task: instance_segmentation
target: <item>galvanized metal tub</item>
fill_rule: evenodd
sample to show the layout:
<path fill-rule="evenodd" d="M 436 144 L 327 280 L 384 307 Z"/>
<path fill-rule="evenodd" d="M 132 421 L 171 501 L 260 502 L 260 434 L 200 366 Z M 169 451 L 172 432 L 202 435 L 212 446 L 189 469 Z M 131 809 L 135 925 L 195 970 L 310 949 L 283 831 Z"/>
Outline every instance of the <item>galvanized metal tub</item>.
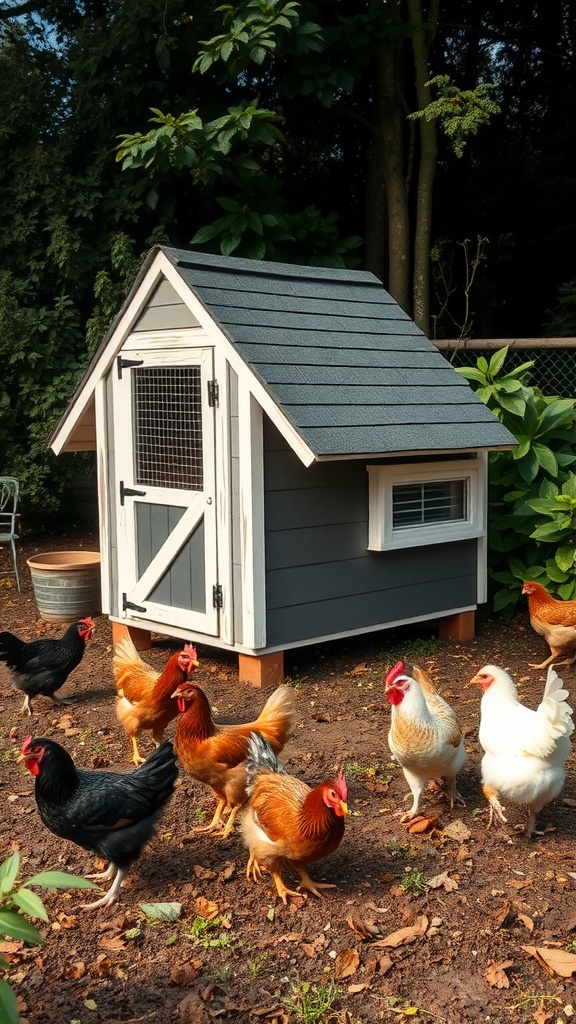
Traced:
<path fill-rule="evenodd" d="M 88 615 L 94 616 L 101 614 L 101 588 L 100 553 L 91 551 L 58 551 L 38 554 L 28 559 L 35 599 L 41 617 L 47 622 L 73 622 Z"/>

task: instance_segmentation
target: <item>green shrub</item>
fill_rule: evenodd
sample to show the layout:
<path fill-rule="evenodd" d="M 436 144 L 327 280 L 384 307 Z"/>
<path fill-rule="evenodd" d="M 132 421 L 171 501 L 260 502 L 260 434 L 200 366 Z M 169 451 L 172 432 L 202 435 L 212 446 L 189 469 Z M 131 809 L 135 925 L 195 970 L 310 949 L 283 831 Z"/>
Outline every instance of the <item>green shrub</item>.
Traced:
<path fill-rule="evenodd" d="M 515 450 L 492 453 L 489 458 L 488 521 L 488 565 L 492 608 L 507 617 L 512 615 L 520 597 L 523 579 L 540 581 L 554 594 L 565 600 L 576 596 L 576 476 L 572 470 L 576 462 L 576 400 L 544 395 L 540 389 L 528 384 L 533 362 L 527 362 L 508 373 L 503 372 L 508 347 L 495 353 L 489 360 L 479 357 L 475 367 L 461 367 L 456 370 L 469 380 L 479 396 L 518 440 L 518 446 Z"/>

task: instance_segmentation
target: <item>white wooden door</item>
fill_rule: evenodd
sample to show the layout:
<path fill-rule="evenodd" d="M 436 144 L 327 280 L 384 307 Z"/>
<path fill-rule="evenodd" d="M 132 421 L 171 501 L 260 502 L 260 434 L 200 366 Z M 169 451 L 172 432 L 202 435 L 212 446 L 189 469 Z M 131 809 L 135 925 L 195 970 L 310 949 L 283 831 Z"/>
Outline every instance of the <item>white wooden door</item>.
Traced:
<path fill-rule="evenodd" d="M 129 617 L 218 635 L 218 569 L 216 523 L 213 376 L 213 349 L 153 350 L 127 348 L 118 356 L 113 378 L 115 455 L 118 519 L 118 580 L 121 609 Z"/>

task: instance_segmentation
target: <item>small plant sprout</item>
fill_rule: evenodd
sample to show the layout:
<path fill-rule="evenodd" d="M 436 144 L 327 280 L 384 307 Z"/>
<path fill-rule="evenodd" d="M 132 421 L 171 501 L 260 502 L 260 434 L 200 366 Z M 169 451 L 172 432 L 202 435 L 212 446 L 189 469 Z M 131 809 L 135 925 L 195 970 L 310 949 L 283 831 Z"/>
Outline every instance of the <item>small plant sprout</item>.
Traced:
<path fill-rule="evenodd" d="M 295 1024 L 319 1024 L 326 1019 L 341 995 L 341 991 L 331 979 L 326 985 L 299 980 L 292 982 L 290 998 L 281 1001 L 292 1014 Z"/>
<path fill-rule="evenodd" d="M 41 945 L 45 941 L 36 928 L 27 920 L 28 916 L 48 923 L 48 916 L 41 898 L 28 887 L 35 885 L 54 889 L 85 888 L 95 888 L 94 883 L 77 876 L 58 871 L 47 871 L 33 876 L 25 882 L 18 882 L 21 859 L 19 851 L 15 851 L 0 866 L 0 936 L 5 936 Z M 3 1024 L 18 1024 L 19 1018 L 16 996 L 8 983 L 0 978 L 0 1014 Z M 4 958 L 0 957 L 0 970 L 5 971 L 10 966 Z"/>
<path fill-rule="evenodd" d="M 400 881 L 399 885 L 408 895 L 422 895 L 428 891 L 428 884 L 422 872 L 417 872 L 410 868 L 407 868 L 404 875 Z"/>
<path fill-rule="evenodd" d="M 193 819 L 196 824 L 202 824 L 206 821 L 207 814 L 206 810 L 201 808 L 195 808 L 193 816 Z"/>
<path fill-rule="evenodd" d="M 411 848 L 402 844 L 395 840 L 391 840 L 386 847 L 387 852 L 394 858 L 403 859 L 413 859 L 415 856 L 415 851 Z"/>
<path fill-rule="evenodd" d="M 261 951 L 254 961 L 248 961 L 247 967 L 250 978 L 254 979 L 265 969 L 269 956 L 268 951 Z"/>
<path fill-rule="evenodd" d="M 192 923 L 189 937 L 193 939 L 196 945 L 199 945 L 205 948 L 229 948 L 231 944 L 230 936 L 223 929 L 230 926 L 229 920 L 225 915 L 221 914 L 210 920 L 199 915 L 195 917 Z M 220 929 L 220 934 L 216 935 L 214 933 Z"/>

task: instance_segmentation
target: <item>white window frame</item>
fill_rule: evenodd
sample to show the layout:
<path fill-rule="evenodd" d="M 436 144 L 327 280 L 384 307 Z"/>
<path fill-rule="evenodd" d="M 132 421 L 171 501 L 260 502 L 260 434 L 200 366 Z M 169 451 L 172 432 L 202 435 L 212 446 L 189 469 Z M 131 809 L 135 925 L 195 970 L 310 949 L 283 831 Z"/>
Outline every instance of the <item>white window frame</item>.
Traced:
<path fill-rule="evenodd" d="M 369 480 L 369 513 L 368 550 L 377 551 L 405 549 L 411 547 L 451 542 L 486 536 L 486 472 L 484 459 L 471 459 L 407 465 L 367 465 Z M 395 485 L 414 484 L 432 482 L 447 482 L 460 479 L 464 482 L 466 498 L 466 519 L 399 528 L 393 528 L 393 491 Z"/>

